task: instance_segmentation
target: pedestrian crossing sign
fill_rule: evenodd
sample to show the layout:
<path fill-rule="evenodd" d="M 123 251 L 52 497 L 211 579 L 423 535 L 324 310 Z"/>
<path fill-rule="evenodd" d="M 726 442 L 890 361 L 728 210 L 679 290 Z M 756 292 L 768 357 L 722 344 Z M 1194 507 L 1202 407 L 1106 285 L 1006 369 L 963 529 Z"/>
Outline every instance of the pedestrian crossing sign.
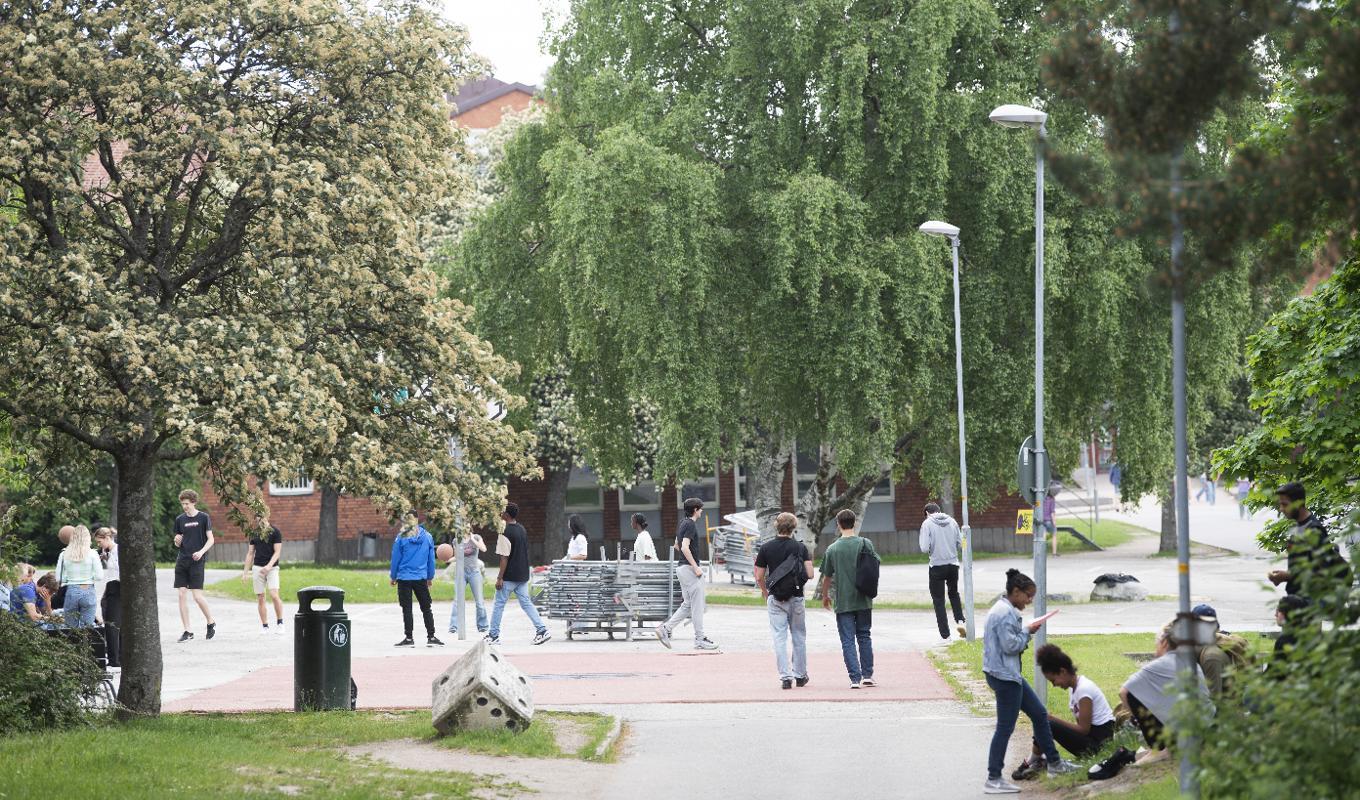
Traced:
<path fill-rule="evenodd" d="M 1032 508 L 1022 509 L 1017 512 L 1016 531 L 1016 535 L 1021 536 L 1030 536 L 1034 535 L 1034 531 L 1033 522 L 1034 512 Z"/>

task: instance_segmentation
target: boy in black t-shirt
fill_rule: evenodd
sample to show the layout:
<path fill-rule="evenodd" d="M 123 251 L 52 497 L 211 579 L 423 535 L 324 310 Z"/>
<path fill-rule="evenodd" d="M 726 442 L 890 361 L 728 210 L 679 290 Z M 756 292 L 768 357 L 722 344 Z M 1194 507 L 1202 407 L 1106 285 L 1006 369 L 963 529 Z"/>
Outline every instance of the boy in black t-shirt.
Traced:
<path fill-rule="evenodd" d="M 268 513 L 259 520 L 261 526 L 267 527 L 267 532 L 253 531 L 247 541 L 248 547 L 241 577 L 243 582 L 253 577 L 253 588 L 257 598 L 257 605 L 263 633 L 269 633 L 268 611 L 265 594 L 269 593 L 276 615 L 275 634 L 284 635 L 284 618 L 283 605 L 280 594 L 279 562 L 281 558 L 282 538 L 279 529 L 269 524 Z"/>
<path fill-rule="evenodd" d="M 183 513 L 174 521 L 174 543 L 179 551 L 175 567 L 174 587 L 178 590 L 179 609 L 184 631 L 178 641 L 182 643 L 195 638 L 190 629 L 188 600 L 190 593 L 207 621 L 206 638 L 211 640 L 215 634 L 215 622 L 203 595 L 205 556 L 215 543 L 208 514 L 197 509 L 198 494 L 194 490 L 186 489 L 180 493 L 179 498 Z"/>
<path fill-rule="evenodd" d="M 705 606 L 705 594 L 702 568 L 700 564 L 699 536 L 696 521 L 703 511 L 703 501 L 697 498 L 687 498 L 683 504 L 685 516 L 678 528 L 675 548 L 678 558 L 676 570 L 682 593 L 682 604 L 667 621 L 657 627 L 655 632 L 658 639 L 666 648 L 671 649 L 671 635 L 675 628 L 686 619 L 691 620 L 695 634 L 694 650 L 718 650 L 718 645 L 707 638 L 704 632 L 703 621 Z"/>
<path fill-rule="evenodd" d="M 792 537 L 798 525 L 795 515 L 785 512 L 778 515 L 775 522 L 776 538 L 761 545 L 754 562 L 754 575 L 766 603 L 782 689 L 791 689 L 795 682 L 801 688 L 808 683 L 806 651 L 806 628 L 804 584 L 813 577 L 813 564 L 806 546 Z M 792 666 L 786 651 L 786 643 L 792 633 Z"/>

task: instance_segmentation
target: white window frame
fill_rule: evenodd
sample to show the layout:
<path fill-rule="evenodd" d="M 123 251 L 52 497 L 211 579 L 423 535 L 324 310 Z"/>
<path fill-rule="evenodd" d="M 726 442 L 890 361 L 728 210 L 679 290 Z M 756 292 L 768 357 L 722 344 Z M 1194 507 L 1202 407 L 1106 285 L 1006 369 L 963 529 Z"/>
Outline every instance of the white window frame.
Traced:
<path fill-rule="evenodd" d="M 308 495 L 314 492 L 314 481 L 303 471 L 299 470 L 291 481 L 278 482 L 272 479 L 269 482 L 269 495 L 274 496 L 295 496 Z"/>
<path fill-rule="evenodd" d="M 656 498 L 655 502 L 647 504 L 626 503 L 626 490 L 622 488 L 617 489 L 619 507 L 620 511 L 657 511 L 661 508 L 665 490 L 653 480 L 641 481 L 634 485 L 634 489 L 646 485 L 652 485 Z"/>
<path fill-rule="evenodd" d="M 705 510 L 717 510 L 720 504 L 721 494 L 721 486 L 716 463 L 712 474 L 701 478 L 683 481 L 678 484 L 675 489 L 676 506 L 680 507 L 685 497 L 683 491 L 684 485 L 707 485 L 711 483 L 713 487 L 713 500 L 705 500 Z"/>
<path fill-rule="evenodd" d="M 568 480 L 567 495 L 568 499 L 564 510 L 571 511 L 599 511 L 603 509 L 603 487 L 600 485 L 598 475 L 588 466 L 573 467 Z M 594 505 L 571 504 L 569 499 L 572 491 L 572 479 L 579 471 L 586 472 L 594 479 L 594 487 L 596 491 L 596 501 Z M 576 486 L 580 489 L 585 489 L 585 484 L 577 482 Z"/>

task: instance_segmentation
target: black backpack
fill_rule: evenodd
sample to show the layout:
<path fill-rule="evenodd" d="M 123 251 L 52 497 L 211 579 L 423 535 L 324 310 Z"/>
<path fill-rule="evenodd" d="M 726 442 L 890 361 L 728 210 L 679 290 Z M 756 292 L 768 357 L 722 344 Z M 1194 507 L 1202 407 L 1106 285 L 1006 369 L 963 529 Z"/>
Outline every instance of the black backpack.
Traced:
<path fill-rule="evenodd" d="M 797 551 L 790 553 L 783 562 L 770 573 L 766 580 L 766 587 L 770 594 L 780 601 L 786 601 L 800 593 L 806 580 L 806 572 L 803 568 L 802 549 L 801 546 Z"/>
<path fill-rule="evenodd" d="M 857 590 L 870 599 L 877 597 L 880 572 L 880 561 L 871 551 L 870 545 L 866 541 L 862 541 L 861 548 L 857 557 L 854 583 Z"/>

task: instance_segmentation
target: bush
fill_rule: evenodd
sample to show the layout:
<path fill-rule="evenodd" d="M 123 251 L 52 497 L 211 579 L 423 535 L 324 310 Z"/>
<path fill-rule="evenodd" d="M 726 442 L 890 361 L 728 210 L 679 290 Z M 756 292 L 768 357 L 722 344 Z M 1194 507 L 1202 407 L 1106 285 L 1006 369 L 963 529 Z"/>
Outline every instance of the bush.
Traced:
<path fill-rule="evenodd" d="M 0 651 L 4 656 L 0 663 L 0 736 L 72 726 L 86 721 L 87 713 L 82 706 L 82 698 L 91 694 L 97 687 L 101 674 L 88 647 L 80 643 L 54 636 L 5 611 L 0 613 Z"/>
<path fill-rule="evenodd" d="M 1204 798 L 1354 798 L 1360 783 L 1360 760 L 1355 757 L 1360 736 L 1360 633 L 1353 626 L 1360 613 L 1360 599 L 1348 574 L 1325 589 L 1318 581 L 1306 585 L 1314 601 L 1286 624 L 1298 641 L 1285 655 L 1274 655 L 1265 671 L 1237 676 L 1233 702 L 1219 702 L 1216 716 L 1195 725 L 1203 743 L 1198 768 Z"/>

